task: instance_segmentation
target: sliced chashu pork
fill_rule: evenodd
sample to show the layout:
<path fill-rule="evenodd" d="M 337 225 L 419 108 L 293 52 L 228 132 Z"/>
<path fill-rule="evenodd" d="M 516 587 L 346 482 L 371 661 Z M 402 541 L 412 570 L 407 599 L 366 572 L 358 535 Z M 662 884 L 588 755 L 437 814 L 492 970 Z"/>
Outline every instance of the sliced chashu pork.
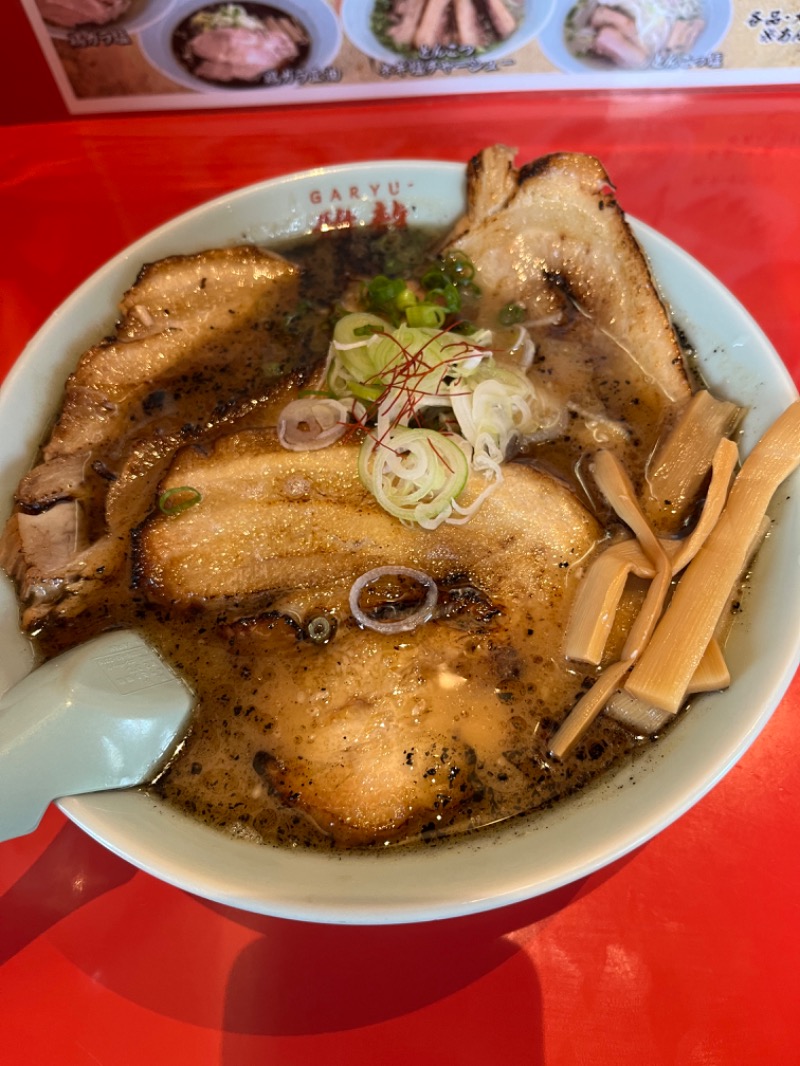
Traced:
<path fill-rule="evenodd" d="M 89 448 L 111 448 L 125 437 L 132 422 L 139 433 L 144 422 L 166 420 L 201 425 L 221 403 L 256 390 L 265 383 L 265 365 L 271 357 L 270 329 L 278 313 L 291 307 L 296 297 L 300 271 L 283 258 L 250 246 L 205 251 L 196 255 L 170 257 L 143 268 L 135 285 L 121 300 L 122 319 L 113 338 L 86 351 L 67 382 L 62 410 L 44 451 L 44 460 Z"/>
<path fill-rule="evenodd" d="M 38 464 L 20 483 L 13 512 L 0 541 L 0 564 L 17 582 L 25 628 L 38 628 L 54 607 L 67 616 L 81 612 L 83 599 L 97 594 L 125 559 L 130 526 L 140 521 L 151 501 L 139 455 L 165 457 L 186 437 L 208 429 L 239 401 L 263 393 L 275 355 L 270 329 L 276 318 L 295 301 L 300 272 L 282 258 L 247 245 L 164 259 L 145 267 L 120 304 L 122 316 L 114 337 L 84 352 L 67 383 L 62 407 Z M 124 486 L 127 505 L 117 505 Z"/>
<path fill-rule="evenodd" d="M 612 183 L 599 161 L 585 154 L 562 153 L 545 156 L 517 170 L 513 165 L 514 151 L 499 145 L 485 149 L 469 162 L 467 174 L 467 212 L 444 245 L 464 252 L 476 267 L 477 279 L 485 296 L 499 307 L 511 303 L 523 306 L 530 320 L 544 318 L 557 307 L 565 295 L 627 354 L 631 362 L 656 383 L 669 403 L 682 403 L 690 392 L 677 339 L 652 279 L 648 265 L 617 201 Z"/>
<path fill-rule="evenodd" d="M 187 447 L 177 458 L 160 488 L 193 487 L 201 501 L 177 516 L 152 515 L 136 535 L 135 579 L 138 590 L 162 610 L 194 612 L 203 607 L 228 630 L 236 671 L 247 665 L 247 690 L 262 718 L 272 716 L 268 737 L 248 734 L 248 721 L 237 719 L 241 748 L 251 756 L 267 742 L 266 775 L 284 800 L 307 812 L 327 833 L 352 843 L 391 837 L 407 824 L 420 825 L 467 801 L 476 787 L 475 752 L 480 752 L 482 774 L 488 770 L 506 784 L 514 774 L 504 754 L 514 746 L 514 714 L 563 715 L 582 683 L 558 653 L 580 566 L 602 535 L 596 522 L 563 485 L 524 466 L 508 465 L 503 483 L 468 524 L 429 531 L 407 528 L 385 513 L 359 481 L 355 446 L 346 444 L 303 454 L 276 449 L 271 435 L 253 431 L 220 439 L 211 450 Z M 487 608 L 476 625 L 445 609 L 411 632 L 392 635 L 361 628 L 351 615 L 348 596 L 355 578 L 384 565 L 410 567 L 432 576 L 442 591 L 459 582 L 477 591 Z M 286 623 L 321 613 L 338 623 L 331 643 L 317 647 L 293 637 Z"/>
<path fill-rule="evenodd" d="M 438 580 L 453 572 L 467 571 L 494 596 L 542 596 L 543 583 L 562 586 L 561 573 L 580 562 L 599 535 L 596 522 L 569 491 L 552 479 L 518 464 L 504 467 L 504 480 L 468 523 L 424 531 L 400 523 L 381 508 L 358 477 L 357 446 L 346 444 L 311 452 L 290 452 L 279 447 L 272 432 L 255 430 L 225 436 L 209 446 L 188 446 L 179 453 L 160 487 L 161 492 L 190 485 L 201 501 L 176 516 L 155 512 L 135 534 L 135 582 L 152 600 L 177 606 L 264 598 L 287 589 L 323 587 L 341 581 L 349 582 L 373 567 L 391 563 L 422 569 Z M 486 485 L 477 475 L 472 481 L 476 492 Z"/>

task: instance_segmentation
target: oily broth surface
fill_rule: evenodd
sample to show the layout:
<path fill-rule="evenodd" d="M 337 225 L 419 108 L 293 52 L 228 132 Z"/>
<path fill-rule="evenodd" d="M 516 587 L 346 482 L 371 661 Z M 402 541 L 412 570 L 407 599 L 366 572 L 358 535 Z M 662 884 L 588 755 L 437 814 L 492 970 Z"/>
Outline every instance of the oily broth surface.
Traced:
<path fill-rule="evenodd" d="M 430 625 L 447 627 L 448 667 L 467 683 L 453 693 L 428 685 L 425 706 L 401 719 L 405 757 L 446 774 L 448 762 L 427 741 L 430 730 L 458 734 L 474 753 L 472 761 L 455 760 L 462 785 L 470 791 L 465 805 L 452 806 L 446 799 L 423 819 L 412 820 L 411 832 L 381 835 L 373 843 L 427 841 L 492 824 L 547 805 L 592 781 L 634 748 L 636 742 L 610 719 L 601 719 L 573 756 L 560 765 L 547 759 L 547 742 L 563 712 L 580 696 L 587 678 L 545 658 L 541 634 L 548 620 L 532 611 L 524 620 L 524 630 L 501 617 L 477 631 L 442 622 L 431 623 L 401 640 L 363 631 L 343 617 L 333 641 L 320 647 L 299 639 L 279 622 L 240 640 L 229 629 L 223 634 L 200 633 L 189 625 L 172 637 L 172 654 L 195 684 L 199 702 L 194 728 L 182 751 L 152 790 L 172 804 L 238 836 L 308 846 L 360 845 L 364 839 L 338 825 L 333 836 L 273 788 L 268 775 L 273 752 L 295 751 L 297 759 L 311 760 L 339 742 L 346 748 L 354 726 L 347 713 L 348 700 L 363 698 L 363 680 L 368 673 L 372 714 L 360 737 L 367 745 L 391 721 L 395 705 L 412 705 L 415 692 L 441 668 L 440 647 L 427 631 Z M 323 606 L 345 616 L 334 590 Z M 408 667 L 407 647 L 415 649 L 413 670 Z M 510 654 L 511 647 L 525 649 L 529 657 Z M 349 790 L 346 767 L 342 772 L 342 789 Z M 486 672 L 494 676 L 497 685 L 485 684 Z M 377 761 L 373 772 L 385 772 Z"/>
<path fill-rule="evenodd" d="M 151 791 L 180 809 L 234 835 L 297 846 L 333 847 L 334 837 L 272 786 L 268 772 L 273 750 L 285 750 L 289 741 L 312 758 L 336 688 L 363 676 L 365 660 L 380 658 L 382 683 L 375 704 L 418 683 L 418 676 L 436 668 L 421 631 L 407 638 L 418 645 L 418 675 L 395 676 L 391 643 L 353 626 L 342 590 L 331 590 L 313 605 L 340 620 L 336 638 L 322 647 L 269 628 L 253 641 L 186 620 L 147 621 L 153 639 L 192 681 L 199 701 L 194 727 L 179 755 L 153 785 Z M 602 715 L 563 765 L 547 759 L 547 743 L 560 722 L 595 675 L 587 668 L 566 668 L 558 658 L 560 633 L 541 638 L 548 625 L 543 617 L 511 622 L 501 614 L 477 632 L 459 627 L 458 619 L 448 624 L 455 672 L 468 676 L 498 649 L 514 646 L 527 650 L 487 694 L 475 680 L 432 711 L 446 731 L 454 722 L 474 740 L 468 800 L 458 807 L 445 802 L 434 815 L 407 827 L 403 836 L 388 834 L 392 843 L 429 842 L 532 812 L 584 787 L 625 758 L 642 742 Z M 562 321 L 543 323 L 530 330 L 538 351 L 532 373 L 548 385 L 560 380 L 581 400 L 581 410 L 570 411 L 566 433 L 556 441 L 533 446 L 516 457 L 568 483 L 588 503 L 584 468 L 588 450 L 612 443 L 637 481 L 663 429 L 659 396 L 641 373 L 588 320 L 566 308 Z M 404 240 L 391 233 L 376 243 L 359 233 L 280 249 L 307 269 L 306 297 L 317 305 L 336 304 L 348 276 L 408 272 L 430 246 L 430 235 L 416 231 Z M 414 749 L 416 722 L 405 722 L 414 758 L 432 754 Z M 358 846 L 362 841 L 338 827 L 338 844 Z M 590 423 L 589 437 L 582 416 L 588 410 L 604 415 Z"/>

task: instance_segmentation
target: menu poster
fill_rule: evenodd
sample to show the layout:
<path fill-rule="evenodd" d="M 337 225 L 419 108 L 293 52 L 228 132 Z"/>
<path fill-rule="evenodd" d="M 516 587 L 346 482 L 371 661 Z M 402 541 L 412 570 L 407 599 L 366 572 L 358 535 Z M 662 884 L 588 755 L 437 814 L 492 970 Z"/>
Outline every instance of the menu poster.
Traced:
<path fill-rule="evenodd" d="M 230 107 L 421 95 L 566 89 L 651 88 L 794 83 L 800 80 L 800 0 L 771 0 L 771 6 L 759 6 L 762 0 L 244 0 L 234 3 L 199 0 L 21 0 L 71 113 Z"/>

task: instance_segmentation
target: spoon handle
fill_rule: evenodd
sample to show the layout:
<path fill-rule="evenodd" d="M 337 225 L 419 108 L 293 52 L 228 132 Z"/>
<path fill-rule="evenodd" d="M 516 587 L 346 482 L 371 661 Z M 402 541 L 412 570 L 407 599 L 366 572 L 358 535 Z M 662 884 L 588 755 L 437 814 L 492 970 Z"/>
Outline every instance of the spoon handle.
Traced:
<path fill-rule="evenodd" d="M 69 795 L 133 786 L 149 779 L 181 740 L 188 726 L 193 694 L 138 633 L 114 630 L 47 661 L 0 697 L 0 842 L 34 831 L 51 800 Z"/>

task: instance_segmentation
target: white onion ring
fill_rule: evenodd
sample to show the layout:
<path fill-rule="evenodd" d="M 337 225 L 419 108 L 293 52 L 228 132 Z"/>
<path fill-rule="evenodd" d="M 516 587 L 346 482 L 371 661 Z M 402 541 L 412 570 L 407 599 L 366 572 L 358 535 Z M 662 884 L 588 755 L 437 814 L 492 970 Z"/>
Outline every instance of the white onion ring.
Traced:
<path fill-rule="evenodd" d="M 289 450 L 298 451 L 316 450 L 324 448 L 340 439 L 345 433 L 349 420 L 349 414 L 345 405 L 338 400 L 327 397 L 307 397 L 292 401 L 283 408 L 278 419 L 278 437 L 282 446 Z"/>
<path fill-rule="evenodd" d="M 410 631 L 427 622 L 433 615 L 438 598 L 438 589 L 434 580 L 424 572 L 400 566 L 381 566 L 373 569 L 362 575 L 354 582 L 349 595 L 349 604 L 353 616 L 360 625 L 380 633 L 391 634 Z M 383 622 L 370 618 L 362 609 L 359 602 L 362 590 L 368 585 L 384 576 L 401 576 L 413 579 L 427 590 L 424 602 L 414 613 L 394 622 Z"/>

